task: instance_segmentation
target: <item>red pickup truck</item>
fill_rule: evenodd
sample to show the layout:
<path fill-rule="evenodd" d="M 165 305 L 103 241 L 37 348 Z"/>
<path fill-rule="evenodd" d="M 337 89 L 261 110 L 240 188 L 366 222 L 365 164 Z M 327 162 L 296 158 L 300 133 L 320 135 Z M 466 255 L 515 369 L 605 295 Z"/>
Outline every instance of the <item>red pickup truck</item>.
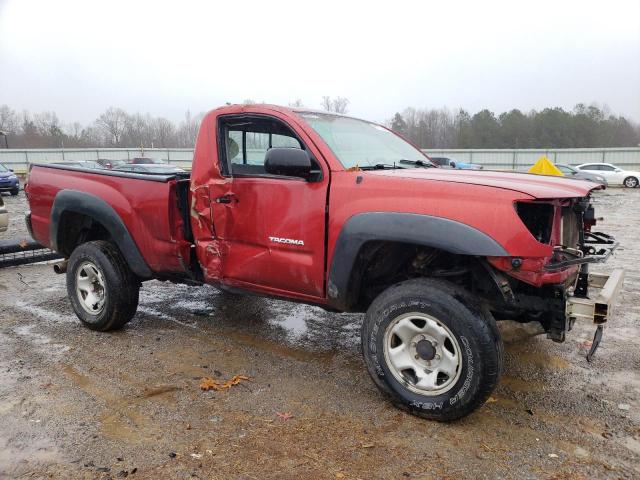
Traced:
<path fill-rule="evenodd" d="M 366 312 L 362 328 L 362 352 L 373 381 L 397 405 L 423 417 L 450 421 L 468 414 L 484 402 L 498 382 L 502 364 L 502 344 L 495 320 L 538 321 L 551 339 L 562 342 L 576 319 L 597 323 L 594 351 L 624 276 L 620 269 L 609 276 L 588 273 L 589 263 L 605 261 L 617 245 L 612 237 L 592 230 L 596 220 L 589 196 L 600 185 L 562 178 L 488 171 L 465 171 L 437 168 L 418 148 L 381 125 L 340 115 L 265 105 L 234 105 L 213 110 L 202 120 L 190 174 L 159 175 L 87 169 L 56 165 L 33 165 L 26 190 L 31 210 L 26 219 L 35 239 L 69 259 L 55 268 L 66 273 L 69 300 L 81 322 L 91 329 L 105 331 L 121 327 L 135 315 L 142 281 L 156 279 L 193 284 L 209 283 L 234 292 L 248 292 L 317 305 L 336 312 Z"/>

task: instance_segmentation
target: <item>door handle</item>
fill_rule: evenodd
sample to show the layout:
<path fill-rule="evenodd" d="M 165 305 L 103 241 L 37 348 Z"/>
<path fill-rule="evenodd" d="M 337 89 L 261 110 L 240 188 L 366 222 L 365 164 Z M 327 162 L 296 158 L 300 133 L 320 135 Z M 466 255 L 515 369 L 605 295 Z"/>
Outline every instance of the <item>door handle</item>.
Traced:
<path fill-rule="evenodd" d="M 231 204 L 232 202 L 232 197 L 235 197 L 235 195 L 231 194 L 227 195 L 226 195 L 218 197 L 215 200 L 216 203 L 225 204 Z"/>

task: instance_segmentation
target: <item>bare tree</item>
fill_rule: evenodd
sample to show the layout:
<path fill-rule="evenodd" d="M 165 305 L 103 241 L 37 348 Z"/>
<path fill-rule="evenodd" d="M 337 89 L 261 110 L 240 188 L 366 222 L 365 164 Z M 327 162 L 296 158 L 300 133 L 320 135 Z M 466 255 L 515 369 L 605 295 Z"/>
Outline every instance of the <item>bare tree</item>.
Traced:
<path fill-rule="evenodd" d="M 347 108 L 350 102 L 347 98 L 341 97 L 339 96 L 333 99 L 328 96 L 323 96 L 322 99 L 321 105 L 324 110 L 331 112 L 343 114 L 347 113 Z"/>
<path fill-rule="evenodd" d="M 55 112 L 42 112 L 34 115 L 34 123 L 40 135 L 44 137 L 60 137 L 62 134 L 62 130 L 60 122 Z"/>
<path fill-rule="evenodd" d="M 304 107 L 304 105 L 301 99 L 300 100 L 299 98 L 294 101 L 289 103 L 289 107 L 298 108 Z"/>
<path fill-rule="evenodd" d="M 156 147 L 166 148 L 175 143 L 174 137 L 175 135 L 175 128 L 172 122 L 165 118 L 157 118 L 154 122 L 154 126 L 155 138 L 157 142 Z"/>
<path fill-rule="evenodd" d="M 13 133 L 17 131 L 19 127 L 18 117 L 15 111 L 10 108 L 6 105 L 0 105 L 0 130 Z"/>
<path fill-rule="evenodd" d="M 197 134 L 201 121 L 204 116 L 204 112 L 193 118 L 189 110 L 185 114 L 185 119 L 180 124 L 177 131 L 177 143 L 179 147 L 193 147 L 195 144 Z"/>
<path fill-rule="evenodd" d="M 125 130 L 125 124 L 128 116 L 126 112 L 119 108 L 111 107 L 99 116 L 96 122 L 97 126 L 102 129 L 109 142 L 116 146 L 120 146 L 121 144 L 122 136 Z"/>

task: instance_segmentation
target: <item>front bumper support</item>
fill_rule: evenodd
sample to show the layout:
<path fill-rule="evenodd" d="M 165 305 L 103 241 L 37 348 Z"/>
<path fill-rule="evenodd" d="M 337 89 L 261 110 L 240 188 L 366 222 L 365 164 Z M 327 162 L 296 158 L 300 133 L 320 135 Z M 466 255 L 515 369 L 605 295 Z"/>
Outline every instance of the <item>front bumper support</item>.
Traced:
<path fill-rule="evenodd" d="M 574 294 L 568 296 L 566 302 L 566 316 L 571 319 L 578 319 L 591 321 L 599 325 L 604 323 L 609 319 L 612 314 L 612 308 L 623 285 L 625 272 L 624 269 L 616 269 L 610 275 L 595 273 L 588 273 L 588 279 L 589 293 L 588 297 L 577 296 Z"/>
<path fill-rule="evenodd" d="M 587 274 L 588 297 L 578 294 L 578 289 L 566 299 L 566 317 L 570 325 L 577 319 L 592 321 L 597 325 L 591 347 L 586 357 L 590 363 L 601 342 L 604 325 L 613 313 L 613 307 L 623 285 L 625 273 L 623 269 L 616 269 L 610 275 L 594 273 Z"/>

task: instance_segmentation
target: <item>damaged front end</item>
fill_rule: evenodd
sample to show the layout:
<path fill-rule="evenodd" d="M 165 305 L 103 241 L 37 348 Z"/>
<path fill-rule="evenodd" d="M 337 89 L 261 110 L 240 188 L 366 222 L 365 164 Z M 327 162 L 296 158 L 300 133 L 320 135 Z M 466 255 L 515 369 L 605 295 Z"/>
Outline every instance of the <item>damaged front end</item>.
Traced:
<path fill-rule="evenodd" d="M 543 257 L 491 257 L 486 260 L 494 267 L 495 275 L 503 297 L 491 307 L 497 318 L 508 318 L 523 321 L 538 321 L 547 333 L 547 337 L 557 342 L 564 342 L 567 332 L 571 330 L 576 320 L 592 321 L 597 327 L 592 348 L 587 358 L 591 359 L 600 341 L 603 326 L 612 315 L 612 308 L 623 284 L 624 269 L 615 270 L 609 275 L 589 272 L 589 264 L 606 262 L 618 246 L 618 242 L 610 235 L 592 230 L 596 223 L 595 212 L 589 196 L 577 199 L 562 199 L 543 201 L 517 202 L 515 207 L 519 217 L 531 235 L 540 243 L 548 247 L 548 255 Z"/>

